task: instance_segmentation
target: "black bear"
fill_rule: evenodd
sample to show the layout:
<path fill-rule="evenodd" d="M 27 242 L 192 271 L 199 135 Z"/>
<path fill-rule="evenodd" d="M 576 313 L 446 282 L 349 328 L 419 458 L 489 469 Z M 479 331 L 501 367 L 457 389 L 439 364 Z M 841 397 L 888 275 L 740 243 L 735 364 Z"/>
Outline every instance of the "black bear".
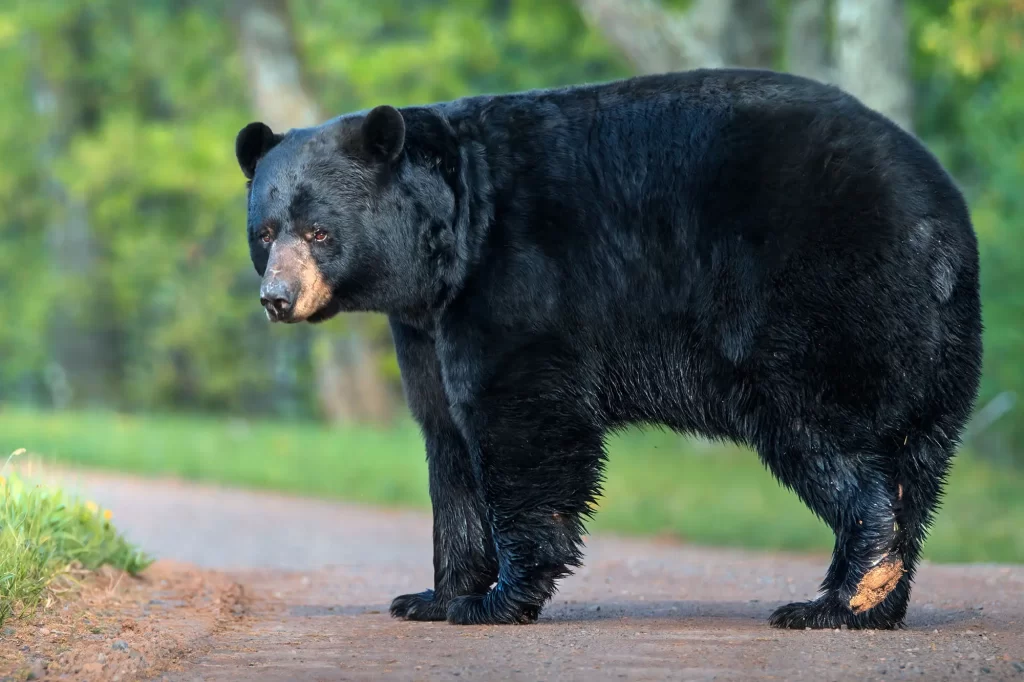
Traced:
<path fill-rule="evenodd" d="M 400 618 L 470 624 L 532 622 L 556 590 L 556 582 L 582 563 L 581 534 L 601 485 L 606 434 L 632 424 L 654 424 L 745 444 L 836 533 L 834 556 L 816 600 L 780 607 L 769 619 L 774 626 L 797 628 L 893 628 L 903 625 L 915 569 L 963 427 L 975 401 L 982 358 L 977 243 L 964 200 L 951 178 L 916 138 L 836 87 L 766 70 L 712 69 L 402 108 L 382 106 L 279 135 L 260 122 L 247 125 L 236 138 L 237 160 L 249 181 L 248 237 L 265 313 L 275 322 L 320 321 L 342 311 L 379 311 L 388 314 L 409 406 L 425 437 L 433 511 L 434 589 L 395 598 L 390 611 Z"/>

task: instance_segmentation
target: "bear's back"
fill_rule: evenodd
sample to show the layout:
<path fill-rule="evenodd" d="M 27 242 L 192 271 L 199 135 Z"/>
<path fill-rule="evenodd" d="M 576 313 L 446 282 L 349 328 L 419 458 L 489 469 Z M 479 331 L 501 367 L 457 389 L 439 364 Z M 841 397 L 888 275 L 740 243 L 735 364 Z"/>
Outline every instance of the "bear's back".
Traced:
<path fill-rule="evenodd" d="M 761 281 L 795 258 L 812 258 L 822 264 L 835 255 L 839 272 L 904 241 L 927 216 L 944 215 L 947 239 L 973 239 L 963 198 L 943 169 L 913 136 L 837 88 L 800 77 L 758 70 L 726 69 L 639 77 L 610 83 L 464 99 L 445 106 L 456 130 L 462 129 L 485 149 L 493 187 L 494 220 L 488 237 L 499 260 L 515 253 L 540 252 L 550 264 L 588 273 L 608 273 L 624 294 L 632 285 L 657 286 L 685 294 L 695 273 L 712 268 L 723 258 Z"/>
<path fill-rule="evenodd" d="M 856 215 L 866 208 L 898 214 L 930 202 L 960 203 L 959 192 L 937 162 L 912 136 L 840 89 L 797 76 L 757 70 L 724 69 L 638 77 L 615 82 L 459 100 L 444 107 L 457 128 L 468 123 L 469 134 L 487 149 L 498 222 L 520 223 L 545 248 L 576 248 L 574 241 L 604 234 L 669 249 L 684 247 L 691 251 L 730 236 L 785 248 L 791 239 L 878 240 L 870 224 L 884 231 L 915 220 L 915 214 L 902 221 L 866 221 Z M 909 195 L 926 192 L 922 202 L 907 201 Z M 848 230 L 851 219 L 858 221 L 859 229 Z"/>

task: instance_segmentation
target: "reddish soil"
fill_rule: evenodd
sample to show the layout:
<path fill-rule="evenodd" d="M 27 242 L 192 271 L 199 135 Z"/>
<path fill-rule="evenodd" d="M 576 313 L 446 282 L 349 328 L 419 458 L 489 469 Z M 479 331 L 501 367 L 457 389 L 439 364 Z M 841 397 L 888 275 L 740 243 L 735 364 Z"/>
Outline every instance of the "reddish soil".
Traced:
<path fill-rule="evenodd" d="M 204 570 L 160 562 L 141 581 L 119 586 L 116 605 L 106 593 L 69 604 L 59 635 L 20 623 L 15 637 L 22 670 L 45 657 L 47 680 L 79 668 L 69 679 L 268 680 L 620 680 L 703 679 L 852 680 L 951 679 L 1024 680 L 1024 566 L 924 565 L 919 574 L 906 629 L 897 632 L 781 631 L 768 628 L 766 619 L 776 605 L 813 596 L 828 558 L 754 553 L 605 537 L 589 538 L 586 567 L 566 582 L 537 625 L 470 627 L 396 621 L 386 614 L 390 597 L 430 586 L 430 524 L 428 516 L 183 484 L 91 476 L 81 480 L 92 497 L 111 507 L 129 535 L 158 554 L 206 565 Z M 9 660 L 7 638 L 0 640 L 5 666 Z M 111 649 L 117 639 L 128 644 L 128 652 Z M 154 597 L 167 603 L 146 608 Z M 102 630 L 90 639 L 92 626 Z M 209 570 L 228 565 L 224 573 Z"/>
<path fill-rule="evenodd" d="M 137 579 L 119 571 L 107 570 L 85 577 L 53 596 L 31 616 L 9 620 L 2 629 L 0 644 L 0 676 L 4 679 L 68 679 L 91 682 L 99 680 L 134 680 L 180 669 L 182 664 L 205 651 L 204 647 L 219 631 L 242 615 L 241 588 L 234 580 L 222 574 L 171 561 L 159 561 Z"/>

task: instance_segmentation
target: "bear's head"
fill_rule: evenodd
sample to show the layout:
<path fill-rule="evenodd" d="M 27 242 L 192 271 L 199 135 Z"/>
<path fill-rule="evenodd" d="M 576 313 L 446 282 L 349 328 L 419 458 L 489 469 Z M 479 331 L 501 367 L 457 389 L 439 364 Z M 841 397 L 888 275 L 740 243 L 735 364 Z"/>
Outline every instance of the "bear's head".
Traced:
<path fill-rule="evenodd" d="M 247 230 L 253 264 L 261 277 L 260 302 L 272 322 L 322 321 L 346 309 L 391 312 L 422 309 L 434 293 L 437 278 L 430 249 L 451 229 L 456 211 L 452 181 L 451 151 L 431 144 L 414 154 L 408 149 L 407 122 L 399 110 L 382 105 L 369 112 L 344 116 L 313 128 L 295 129 L 282 136 L 258 121 L 245 126 L 236 137 L 236 158 L 249 183 Z M 445 137 L 441 131 L 426 138 Z"/>

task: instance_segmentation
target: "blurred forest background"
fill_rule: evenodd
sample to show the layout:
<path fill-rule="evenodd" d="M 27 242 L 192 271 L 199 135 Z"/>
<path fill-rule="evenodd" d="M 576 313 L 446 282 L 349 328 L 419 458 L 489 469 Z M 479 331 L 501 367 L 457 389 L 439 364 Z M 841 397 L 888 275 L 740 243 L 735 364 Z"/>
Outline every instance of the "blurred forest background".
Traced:
<path fill-rule="evenodd" d="M 421 446 L 408 427 L 386 322 L 379 316 L 347 316 L 319 326 L 269 326 L 262 313 L 244 236 L 245 188 L 233 154 L 234 135 L 249 120 L 261 119 L 282 130 L 377 104 L 418 104 L 476 94 L 604 80 L 640 73 L 724 65 L 770 67 L 836 82 L 920 136 L 951 170 L 969 198 L 982 249 L 985 338 L 985 382 L 968 443 L 973 458 L 1005 474 L 983 474 L 998 485 L 1024 465 L 1024 294 L 1024 0 L 33 0 L 13 0 L 0 6 L 0 369 L 0 447 L 28 445 L 81 461 L 205 476 L 236 454 L 255 463 L 269 439 L 282 442 L 264 473 L 221 478 L 316 492 L 333 492 L 311 455 L 339 431 L 366 448 L 408 450 L 407 459 L 378 457 L 392 468 L 349 484 L 362 498 L 425 501 Z M 216 430 L 254 423 L 288 423 L 291 431 L 230 436 Z M 1024 561 L 1024 537 L 1009 547 L 997 531 L 987 555 Z M 383 478 L 403 476 L 416 461 L 409 491 L 365 493 Z M 657 512 L 666 518 L 643 526 L 678 525 L 679 506 Z M 295 424 L 309 422 L 322 441 L 301 440 Z M 116 429 L 125 423 L 144 424 L 134 441 Z M 701 445 L 658 441 L 663 448 L 700 452 Z M 761 541 L 803 546 L 785 533 Z M 356 453 L 339 466 L 359 469 Z M 166 462 L 191 457 L 193 463 L 176 467 Z"/>

